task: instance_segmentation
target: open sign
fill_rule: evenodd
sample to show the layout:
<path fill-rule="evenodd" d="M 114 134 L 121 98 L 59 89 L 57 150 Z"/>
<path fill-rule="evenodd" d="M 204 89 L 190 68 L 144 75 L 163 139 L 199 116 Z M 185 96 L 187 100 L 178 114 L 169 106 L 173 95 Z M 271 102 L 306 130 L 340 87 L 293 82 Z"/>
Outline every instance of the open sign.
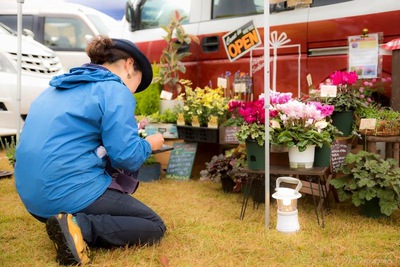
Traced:
<path fill-rule="evenodd" d="M 232 62 L 239 58 L 248 52 L 252 49 L 258 46 L 262 43 L 259 33 L 257 29 L 254 24 L 252 20 L 241 27 L 224 35 L 223 38 L 224 45 L 229 59 Z"/>

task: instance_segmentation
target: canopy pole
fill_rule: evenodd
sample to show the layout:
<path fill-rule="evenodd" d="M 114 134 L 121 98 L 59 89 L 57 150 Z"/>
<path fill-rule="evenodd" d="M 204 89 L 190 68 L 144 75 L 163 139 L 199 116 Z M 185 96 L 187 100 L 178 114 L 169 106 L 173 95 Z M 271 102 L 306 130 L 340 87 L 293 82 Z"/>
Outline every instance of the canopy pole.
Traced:
<path fill-rule="evenodd" d="M 270 36 L 269 19 L 269 8 L 270 0 L 265 0 L 264 3 L 264 86 L 265 126 L 265 226 L 268 230 L 270 226 L 270 180 L 269 167 L 270 163 L 269 144 L 269 118 L 270 98 L 269 94 L 270 86 L 270 41 L 269 34 Z"/>

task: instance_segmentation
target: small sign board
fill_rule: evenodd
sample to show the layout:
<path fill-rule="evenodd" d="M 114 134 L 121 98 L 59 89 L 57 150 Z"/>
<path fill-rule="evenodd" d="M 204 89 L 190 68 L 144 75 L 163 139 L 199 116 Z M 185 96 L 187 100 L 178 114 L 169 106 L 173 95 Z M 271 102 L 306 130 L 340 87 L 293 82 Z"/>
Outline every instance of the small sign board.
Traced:
<path fill-rule="evenodd" d="M 376 119 L 368 118 L 364 118 L 360 120 L 360 124 L 359 129 L 362 130 L 375 130 L 376 126 Z"/>
<path fill-rule="evenodd" d="M 223 38 L 224 45 L 230 62 L 232 62 L 244 55 L 252 49 L 262 44 L 262 40 L 261 40 L 259 32 L 255 26 L 253 21 L 249 21 L 249 22 L 239 28 L 224 35 Z"/>
<path fill-rule="evenodd" d="M 190 179 L 194 161 L 197 149 L 197 143 L 174 143 L 173 145 L 174 149 L 171 152 L 166 173 L 166 177 L 175 179 L 180 180 L 188 180 Z"/>
<path fill-rule="evenodd" d="M 337 86 L 333 85 L 321 85 L 320 87 L 321 93 L 321 97 L 336 97 L 337 95 Z"/>
<path fill-rule="evenodd" d="M 350 142 L 346 139 L 339 139 L 341 140 L 337 140 L 332 144 L 331 149 L 331 164 L 332 172 L 336 172 L 342 165 L 347 154 L 349 153 L 351 144 L 348 143 Z"/>

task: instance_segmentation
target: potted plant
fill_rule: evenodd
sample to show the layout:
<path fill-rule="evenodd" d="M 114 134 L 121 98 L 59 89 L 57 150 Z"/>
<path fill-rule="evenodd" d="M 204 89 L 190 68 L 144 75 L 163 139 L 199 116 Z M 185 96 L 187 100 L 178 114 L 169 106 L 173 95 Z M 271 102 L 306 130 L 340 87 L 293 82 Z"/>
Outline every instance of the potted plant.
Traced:
<path fill-rule="evenodd" d="M 219 142 L 219 126 L 226 120 L 228 113 L 227 107 L 228 99 L 223 96 L 223 90 L 221 87 L 213 88 L 207 86 L 204 88 L 197 87 L 194 90 L 187 85 L 185 88 L 185 93 L 183 93 L 177 98 L 184 102 L 183 106 L 179 106 L 178 113 L 181 117 L 182 124 L 178 123 L 178 130 L 179 138 L 186 140 L 198 142 L 217 143 Z"/>
<path fill-rule="evenodd" d="M 150 181 L 157 180 L 160 178 L 161 172 L 161 163 L 158 162 L 155 158 L 153 154 L 148 158 L 147 158 L 138 171 L 138 180 L 147 182 Z M 147 134 L 145 130 L 145 128 L 148 123 L 149 122 L 147 118 L 142 118 L 139 122 L 139 136 L 143 138 L 146 138 Z"/>
<path fill-rule="evenodd" d="M 239 192 L 241 188 L 242 177 L 239 169 L 245 165 L 245 159 L 246 155 L 243 146 L 238 146 L 238 147 L 228 150 L 223 154 L 218 155 L 212 157 L 211 161 L 205 163 L 207 169 L 201 170 L 200 175 L 202 180 L 209 179 L 215 182 L 222 182 L 222 188 L 225 193 L 235 192 Z"/>
<path fill-rule="evenodd" d="M 337 191 L 340 202 L 351 199 L 352 203 L 357 207 L 361 206 L 365 207 L 365 205 L 375 201 L 379 206 L 379 211 L 386 216 L 390 216 L 393 212 L 399 208 L 400 200 L 400 169 L 396 160 L 389 158 L 385 160 L 381 158 L 379 154 L 372 153 L 364 151 L 361 151 L 356 154 L 350 153 L 344 158 L 344 163 L 338 171 L 343 175 L 329 181 Z M 366 215 L 372 217 L 376 217 L 380 215 L 367 213 Z M 368 210 L 362 210 L 365 212 Z"/>
<path fill-rule="evenodd" d="M 375 125 L 375 129 L 360 129 L 359 131 L 364 134 L 373 135 L 379 135 L 383 136 L 392 135 L 398 135 L 400 132 L 400 112 L 396 111 L 389 107 L 384 107 L 379 104 L 375 103 L 369 105 L 366 107 L 360 109 L 357 113 L 357 122 L 359 126 L 362 119 L 375 119 L 376 121 Z"/>
<path fill-rule="evenodd" d="M 332 115 L 332 123 L 342 131 L 344 136 L 348 136 L 351 135 L 356 125 L 355 120 L 356 115 L 359 110 L 374 102 L 374 100 L 381 100 L 384 90 L 385 84 L 391 79 L 383 79 L 379 82 L 375 79 L 369 80 L 359 79 L 356 71 L 347 72 L 345 71 L 336 71 L 330 75 L 329 78 L 323 83 L 321 83 L 317 89 L 311 89 L 308 96 L 304 97 L 308 101 L 317 101 L 334 106 L 334 112 Z M 335 97 L 321 97 L 321 87 L 324 85 L 332 85 L 337 86 L 337 92 Z"/>
<path fill-rule="evenodd" d="M 167 46 L 163 50 L 161 55 L 159 64 L 160 68 L 158 73 L 153 77 L 153 82 L 162 84 L 165 91 L 172 93 L 172 99 L 176 98 L 181 92 L 183 88 L 182 82 L 185 83 L 180 78 L 180 73 L 185 73 L 186 69 L 181 60 L 191 54 L 190 52 L 181 52 L 180 49 L 185 45 L 190 45 L 192 41 L 199 44 L 199 40 L 196 36 L 186 33 L 181 23 L 186 17 L 180 17 L 179 11 L 175 11 L 168 26 L 162 26 L 163 30 L 168 34 L 162 38 L 167 42 Z"/>

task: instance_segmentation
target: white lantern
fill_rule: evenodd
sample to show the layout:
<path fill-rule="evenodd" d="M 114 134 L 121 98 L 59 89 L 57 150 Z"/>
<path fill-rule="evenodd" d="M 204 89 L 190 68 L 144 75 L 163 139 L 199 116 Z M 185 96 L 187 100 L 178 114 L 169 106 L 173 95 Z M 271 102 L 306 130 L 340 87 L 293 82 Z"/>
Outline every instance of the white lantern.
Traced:
<path fill-rule="evenodd" d="M 278 208 L 277 213 L 277 230 L 281 232 L 290 233 L 298 231 L 300 228 L 298 220 L 297 199 L 301 197 L 301 195 L 299 192 L 302 186 L 301 180 L 291 177 L 278 177 L 276 181 L 276 192 L 271 196 L 276 199 Z M 292 184 L 297 184 L 296 189 L 280 187 L 281 182 Z"/>

